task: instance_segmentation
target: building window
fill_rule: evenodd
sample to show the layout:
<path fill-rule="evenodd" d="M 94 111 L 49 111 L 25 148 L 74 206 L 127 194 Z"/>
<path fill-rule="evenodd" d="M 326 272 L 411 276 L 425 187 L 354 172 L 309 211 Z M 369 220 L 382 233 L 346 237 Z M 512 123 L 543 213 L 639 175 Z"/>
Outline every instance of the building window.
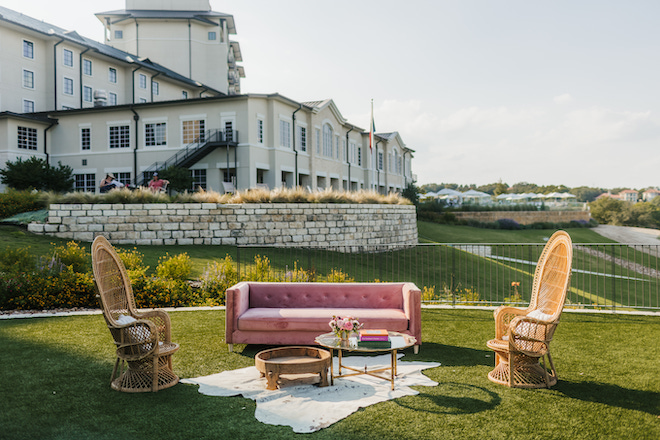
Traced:
<path fill-rule="evenodd" d="M 87 127 L 83 127 L 85 128 L 81 128 L 80 134 L 81 150 L 90 150 L 91 148 L 91 128 Z"/>
<path fill-rule="evenodd" d="M 129 148 L 130 144 L 130 129 L 129 125 L 122 125 L 118 126 L 109 126 L 109 148 L 113 149 L 120 148 Z"/>
<path fill-rule="evenodd" d="M 123 31 L 121 30 L 115 30 L 114 33 L 114 38 L 117 39 L 123 39 Z"/>
<path fill-rule="evenodd" d="M 315 134 L 316 152 L 317 154 L 321 154 L 321 145 L 320 138 L 321 140 L 320 131 L 317 127 L 317 129 L 315 129 Z"/>
<path fill-rule="evenodd" d="M 339 135 L 337 135 L 335 136 L 336 152 L 336 158 L 339 159 L 340 157 L 340 139 Z"/>
<path fill-rule="evenodd" d="M 126 186 L 131 184 L 131 173 L 129 172 L 117 172 L 119 173 L 115 173 L 117 180 Z"/>
<path fill-rule="evenodd" d="M 83 71 L 84 75 L 88 76 L 92 76 L 92 61 L 87 59 L 83 59 Z"/>
<path fill-rule="evenodd" d="M 37 129 L 33 128 L 18 126 L 18 148 L 20 149 L 37 150 Z"/>
<path fill-rule="evenodd" d="M 153 95 L 159 95 L 159 83 L 155 81 L 153 81 L 152 84 L 152 91 Z"/>
<path fill-rule="evenodd" d="M 259 144 L 263 144 L 264 140 L 264 122 L 262 119 L 258 119 L 257 122 L 257 136 L 258 142 Z"/>
<path fill-rule="evenodd" d="M 109 68 L 108 75 L 109 82 L 113 83 L 117 83 L 117 70 L 114 68 Z"/>
<path fill-rule="evenodd" d="M 306 127 L 298 127 L 298 135 L 300 147 L 300 151 L 305 152 L 307 151 Z"/>
<path fill-rule="evenodd" d="M 23 70 L 23 87 L 31 89 L 34 89 L 34 72 L 27 70 Z"/>
<path fill-rule="evenodd" d="M 142 74 L 139 74 L 139 88 L 142 89 L 146 89 L 147 87 L 147 79 L 146 75 Z"/>
<path fill-rule="evenodd" d="M 34 43 L 29 41 L 23 40 L 23 57 L 30 59 L 34 59 Z"/>
<path fill-rule="evenodd" d="M 72 51 L 67 49 L 63 49 L 63 63 L 64 65 L 69 67 L 73 67 L 73 53 Z"/>
<path fill-rule="evenodd" d="M 64 77 L 64 89 L 63 91 L 65 95 L 73 95 L 73 89 L 74 87 L 73 83 L 73 79 Z"/>
<path fill-rule="evenodd" d="M 280 147 L 291 148 L 291 139 L 290 124 L 288 121 L 280 120 Z"/>
<path fill-rule="evenodd" d="M 217 38 L 217 33 L 214 31 L 209 31 L 208 34 L 208 40 L 210 40 L 215 41 Z"/>
<path fill-rule="evenodd" d="M 91 192 L 94 193 L 96 189 L 95 174 L 91 173 L 92 174 L 78 174 L 74 175 L 74 190 L 77 191 Z"/>
<path fill-rule="evenodd" d="M 323 126 L 323 155 L 327 157 L 332 157 L 333 143 L 333 131 L 331 127 L 327 124 Z"/>
<path fill-rule="evenodd" d="M 383 154 L 382 152 L 378 152 L 378 170 L 383 170 Z"/>
<path fill-rule="evenodd" d="M 358 147 L 357 150 L 357 164 L 360 166 L 362 166 L 362 147 Z"/>
<path fill-rule="evenodd" d="M 206 173 L 206 169 L 192 169 L 190 171 L 193 181 L 191 190 L 195 191 L 201 188 L 201 189 L 206 190 L 207 188 Z"/>
<path fill-rule="evenodd" d="M 34 101 L 28 100 L 23 100 L 23 112 L 26 113 L 31 113 L 35 111 L 35 105 Z"/>
<path fill-rule="evenodd" d="M 182 91 L 182 99 L 188 99 L 188 92 L 186 91 Z"/>
<path fill-rule="evenodd" d="M 115 93 L 110 92 L 109 95 L 109 105 L 117 105 L 117 94 Z"/>
<path fill-rule="evenodd" d="M 192 121 L 182 121 L 182 138 L 183 144 L 189 144 L 197 142 L 203 142 L 204 138 L 205 126 L 205 120 L 194 120 Z"/>
<path fill-rule="evenodd" d="M 92 102 L 92 88 L 88 86 L 84 86 L 83 89 L 83 100 L 86 102 Z"/>
<path fill-rule="evenodd" d="M 166 134 L 167 130 L 165 121 L 161 123 L 150 123 L 145 125 L 145 146 L 162 146 L 166 145 Z"/>
<path fill-rule="evenodd" d="M 225 121 L 225 128 L 224 132 L 225 138 L 226 141 L 231 142 L 233 141 L 233 121 Z"/>

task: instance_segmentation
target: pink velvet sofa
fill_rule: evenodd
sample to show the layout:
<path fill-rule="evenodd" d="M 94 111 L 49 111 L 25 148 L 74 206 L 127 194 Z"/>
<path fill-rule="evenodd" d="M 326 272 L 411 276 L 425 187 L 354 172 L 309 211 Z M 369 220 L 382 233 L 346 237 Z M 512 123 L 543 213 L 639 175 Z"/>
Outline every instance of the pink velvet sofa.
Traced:
<path fill-rule="evenodd" d="M 283 283 L 241 282 L 226 290 L 226 341 L 231 352 L 235 343 L 275 345 L 313 345 L 316 336 L 330 331 L 329 322 L 333 315 L 342 317 L 351 316 L 357 318 L 367 328 L 382 328 L 412 335 L 418 340 L 414 350 L 417 354 L 421 340 L 421 293 L 414 283 Z"/>

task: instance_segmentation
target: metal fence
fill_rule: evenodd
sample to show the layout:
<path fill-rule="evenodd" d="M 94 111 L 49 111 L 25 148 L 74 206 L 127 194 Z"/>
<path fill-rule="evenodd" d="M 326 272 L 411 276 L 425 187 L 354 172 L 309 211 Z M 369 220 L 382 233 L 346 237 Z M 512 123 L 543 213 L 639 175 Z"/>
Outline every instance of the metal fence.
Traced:
<path fill-rule="evenodd" d="M 405 281 L 414 282 L 422 291 L 422 302 L 430 304 L 474 305 L 528 305 L 536 265 L 544 244 L 481 244 L 422 244 L 408 248 L 377 246 L 320 248 L 241 246 L 237 248 L 237 268 L 240 279 L 266 279 L 283 281 L 372 282 Z M 566 307 L 618 310 L 660 310 L 660 271 L 658 260 L 660 245 L 588 244 L 574 244 L 572 279 L 566 302 Z"/>

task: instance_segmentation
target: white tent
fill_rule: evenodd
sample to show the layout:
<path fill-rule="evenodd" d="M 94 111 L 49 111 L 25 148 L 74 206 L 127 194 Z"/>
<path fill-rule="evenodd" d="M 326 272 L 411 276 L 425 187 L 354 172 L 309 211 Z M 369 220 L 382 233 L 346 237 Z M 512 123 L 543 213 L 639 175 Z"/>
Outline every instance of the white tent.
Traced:
<path fill-rule="evenodd" d="M 491 199 L 491 195 L 486 193 L 474 190 L 471 189 L 463 193 L 463 198 L 469 201 L 480 204 L 481 203 L 490 203 Z"/>

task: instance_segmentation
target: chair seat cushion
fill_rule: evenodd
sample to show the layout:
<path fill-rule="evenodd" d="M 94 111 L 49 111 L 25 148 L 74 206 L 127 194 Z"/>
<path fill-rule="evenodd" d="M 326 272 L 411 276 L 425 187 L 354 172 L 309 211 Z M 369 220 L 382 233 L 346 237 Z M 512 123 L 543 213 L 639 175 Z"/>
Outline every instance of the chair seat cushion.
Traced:
<path fill-rule="evenodd" d="M 408 329 L 408 319 L 402 309 L 372 309 L 350 308 L 341 309 L 335 308 L 250 308 L 237 319 L 238 330 L 247 331 L 316 331 L 323 333 L 331 331 L 329 323 L 333 316 L 348 317 L 354 317 L 364 324 L 366 328 L 382 328 L 392 331 L 404 331 Z"/>

